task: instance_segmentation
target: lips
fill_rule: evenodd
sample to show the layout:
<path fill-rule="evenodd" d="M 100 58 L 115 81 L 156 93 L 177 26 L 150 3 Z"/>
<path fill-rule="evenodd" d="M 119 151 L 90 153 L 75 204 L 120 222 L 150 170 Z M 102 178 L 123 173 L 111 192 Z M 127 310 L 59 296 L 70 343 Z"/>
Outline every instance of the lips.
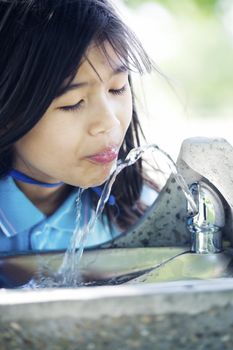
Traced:
<path fill-rule="evenodd" d="M 119 148 L 117 147 L 111 146 L 98 153 L 87 157 L 89 160 L 95 163 L 102 164 L 106 164 L 110 163 L 116 159 L 117 159 L 118 155 Z"/>

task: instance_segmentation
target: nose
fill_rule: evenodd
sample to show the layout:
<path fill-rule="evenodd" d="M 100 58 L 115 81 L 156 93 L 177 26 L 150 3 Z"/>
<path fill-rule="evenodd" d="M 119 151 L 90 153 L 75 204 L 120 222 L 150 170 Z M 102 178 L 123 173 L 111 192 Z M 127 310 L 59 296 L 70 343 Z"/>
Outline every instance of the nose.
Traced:
<path fill-rule="evenodd" d="M 95 110 L 92 115 L 90 119 L 91 121 L 89 125 L 89 134 L 93 136 L 100 134 L 110 133 L 113 130 L 120 126 L 120 121 L 118 118 L 113 104 L 106 97 L 101 99 L 96 106 Z"/>

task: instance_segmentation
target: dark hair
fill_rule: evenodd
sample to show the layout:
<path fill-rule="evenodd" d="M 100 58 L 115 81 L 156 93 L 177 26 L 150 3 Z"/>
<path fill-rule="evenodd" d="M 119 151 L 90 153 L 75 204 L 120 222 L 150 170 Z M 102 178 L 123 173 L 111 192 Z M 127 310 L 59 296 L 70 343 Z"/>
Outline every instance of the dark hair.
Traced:
<path fill-rule="evenodd" d="M 108 0 L 0 0 L 0 45 L 1 49 L 0 60 L 0 178 L 6 175 L 12 165 L 13 154 L 12 145 L 23 136 L 40 120 L 55 97 L 61 95 L 63 90 L 71 82 L 90 43 L 95 41 L 107 55 L 104 44 L 107 42 L 111 44 L 121 61 L 130 71 L 135 70 L 141 73 L 151 70 L 151 62 L 141 45 L 133 33 L 121 20 Z M 139 198 L 142 186 L 142 171 L 141 162 L 137 162 L 134 166 L 126 168 L 118 177 L 113 189 L 123 214 L 122 227 L 133 220 L 128 210 L 135 202 Z M 141 130 L 133 100 L 133 117 L 120 152 L 120 157 L 124 158 L 131 148 L 139 146 L 139 136 Z"/>

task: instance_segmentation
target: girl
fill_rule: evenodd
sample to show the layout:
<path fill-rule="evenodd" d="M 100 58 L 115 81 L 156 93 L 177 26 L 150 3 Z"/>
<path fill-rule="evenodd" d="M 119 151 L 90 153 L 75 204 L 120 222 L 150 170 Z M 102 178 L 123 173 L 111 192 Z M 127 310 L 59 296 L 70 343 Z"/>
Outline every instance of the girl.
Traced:
<path fill-rule="evenodd" d="M 130 74 L 132 70 L 140 72 L 151 70 L 151 62 L 132 32 L 121 21 L 108 0 L 0 0 L 0 45 L 1 49 L 0 62 L 0 252 L 11 252 L 66 249 L 70 241 L 75 225 L 77 188 L 87 188 L 82 197 L 82 204 L 81 226 L 87 221 L 95 207 L 101 191 L 101 186 L 109 176 L 112 168 L 118 158 L 124 159 L 130 149 L 139 145 L 139 138 L 141 130 L 134 104 Z M 139 160 L 135 165 L 127 168 L 118 176 L 113 188 L 111 197 L 102 217 L 96 225 L 95 231 L 88 239 L 86 246 L 93 246 L 109 240 L 133 223 L 141 212 L 140 199 L 143 182 L 142 166 Z M 118 216 L 116 208 L 121 212 Z"/>

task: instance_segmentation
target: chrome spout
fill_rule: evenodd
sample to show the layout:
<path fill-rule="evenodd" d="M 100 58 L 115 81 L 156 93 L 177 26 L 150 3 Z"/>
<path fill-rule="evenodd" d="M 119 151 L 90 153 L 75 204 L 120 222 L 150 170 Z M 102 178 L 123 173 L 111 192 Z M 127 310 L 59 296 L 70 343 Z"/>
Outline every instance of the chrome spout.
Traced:
<path fill-rule="evenodd" d="M 223 217 L 224 219 L 224 211 L 222 203 L 216 192 L 206 183 L 203 181 L 192 183 L 192 185 L 189 188 L 192 194 L 198 209 L 198 214 L 193 215 L 188 214 L 187 225 L 188 229 L 191 234 L 191 251 L 197 253 L 203 253 L 207 254 L 222 252 L 222 236 L 221 227 L 223 227 L 225 223 Z M 189 214 L 191 211 L 188 204 L 187 210 Z"/>

